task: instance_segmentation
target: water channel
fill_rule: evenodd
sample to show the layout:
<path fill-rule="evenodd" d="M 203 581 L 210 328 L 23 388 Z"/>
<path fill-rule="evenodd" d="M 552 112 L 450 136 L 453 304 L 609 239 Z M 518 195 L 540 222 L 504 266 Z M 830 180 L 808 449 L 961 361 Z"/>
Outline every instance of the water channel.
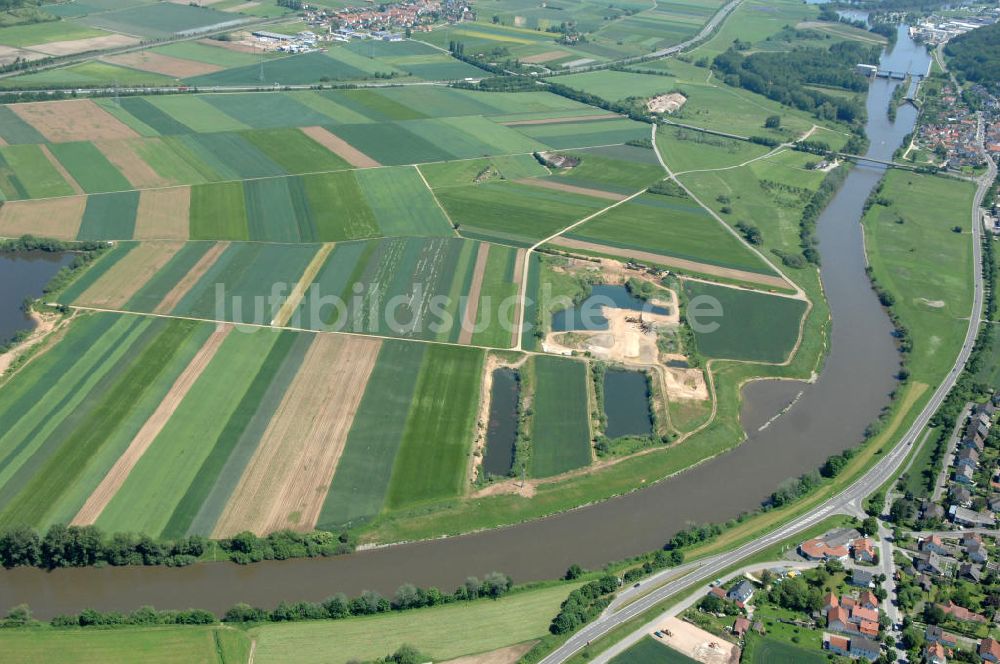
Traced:
<path fill-rule="evenodd" d="M 859 443 L 866 427 L 888 402 L 898 364 L 889 322 L 872 292 L 865 274 L 860 218 L 865 199 L 884 173 L 881 167 L 857 165 L 819 220 L 817 231 L 823 258 L 822 277 L 833 317 L 829 355 L 819 378 L 811 383 L 764 381 L 746 386 L 743 421 L 750 435 L 742 445 L 685 473 L 624 496 L 554 516 L 506 528 L 450 538 L 375 549 L 336 558 L 283 561 L 244 566 L 226 563 L 197 565 L 179 569 L 153 567 L 64 569 L 51 572 L 20 568 L 0 573 L 0 609 L 26 601 L 40 619 L 89 607 L 105 610 L 130 610 L 146 603 L 163 609 L 198 607 L 220 612 L 239 601 L 270 607 L 282 600 L 319 600 L 339 591 L 354 595 L 367 588 L 390 594 L 403 582 L 453 589 L 467 577 L 501 569 L 519 582 L 558 577 L 574 562 L 591 568 L 656 548 L 688 522 L 721 522 L 760 504 L 781 482 L 818 467 L 827 456 Z M 885 114 L 896 80 L 872 80 L 868 101 L 869 156 L 888 160 L 915 122 L 915 108 L 903 106 L 891 124 Z M 883 57 L 883 66 L 896 71 L 927 72 L 927 55 L 902 29 L 893 51 Z M 763 430 L 757 429 L 801 393 L 793 407 Z"/>

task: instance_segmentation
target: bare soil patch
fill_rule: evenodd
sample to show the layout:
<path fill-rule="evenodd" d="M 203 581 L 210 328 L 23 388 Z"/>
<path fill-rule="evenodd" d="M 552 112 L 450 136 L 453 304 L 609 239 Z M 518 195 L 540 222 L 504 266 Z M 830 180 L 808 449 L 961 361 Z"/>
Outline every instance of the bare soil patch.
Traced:
<path fill-rule="evenodd" d="M 187 240 L 189 236 L 189 216 L 191 187 L 174 187 L 176 188 L 143 190 L 140 194 L 134 237 L 140 240 L 165 239 Z"/>
<path fill-rule="evenodd" d="M 175 242 L 143 242 L 127 254 L 80 295 L 77 301 L 79 305 L 105 309 L 121 309 L 130 298 L 183 247 L 183 243 Z"/>
<path fill-rule="evenodd" d="M 688 271 L 785 289 L 789 288 L 789 284 L 783 279 L 779 277 L 742 270 L 717 266 L 655 253 L 622 248 L 563 237 L 557 237 L 552 243 L 564 248 L 585 250 L 662 265 Z"/>
<path fill-rule="evenodd" d="M 560 182 L 549 178 L 526 178 L 517 180 L 518 183 L 531 186 L 578 194 L 618 202 L 624 200 L 629 196 L 597 189 L 582 187 Z"/>
<path fill-rule="evenodd" d="M 87 196 L 70 196 L 58 198 L 7 202 L 0 209 L 0 235 L 8 237 L 17 237 L 27 234 L 64 240 L 75 240 L 80 228 L 87 201 Z"/>
<path fill-rule="evenodd" d="M 532 63 L 543 63 L 562 58 L 571 55 L 569 52 L 558 50 L 552 50 L 520 58 L 521 62 Z"/>
<path fill-rule="evenodd" d="M 223 42 L 210 39 L 200 39 L 197 43 L 218 48 L 222 48 L 228 50 L 245 53 L 259 53 L 259 49 L 250 44 L 237 41 L 229 41 Z"/>
<path fill-rule="evenodd" d="M 530 641 L 525 643 L 507 647 L 484 653 L 460 657 L 443 663 L 444 664 L 514 664 L 520 660 L 525 654 L 533 648 L 537 641 Z"/>
<path fill-rule="evenodd" d="M 0 377 L 4 376 L 15 362 L 32 348 L 43 341 L 55 330 L 60 321 L 68 320 L 57 314 L 47 312 L 43 314 L 32 310 L 29 315 L 35 326 L 28 338 L 11 348 L 7 352 L 0 354 Z"/>
<path fill-rule="evenodd" d="M 138 51 L 103 58 L 106 62 L 130 68 L 164 75 L 181 79 L 220 71 L 223 68 L 212 64 L 183 59 L 147 51 Z"/>
<path fill-rule="evenodd" d="M 318 334 L 307 352 L 300 370 L 290 386 L 261 440 L 258 447 L 213 531 L 213 536 L 222 537 L 248 530 L 261 534 L 287 528 L 308 532 L 314 527 L 380 348 L 381 340 L 330 334 Z"/>
<path fill-rule="evenodd" d="M 65 181 L 69 184 L 76 194 L 83 194 L 86 193 L 75 179 L 65 168 L 52 153 L 48 146 L 40 144 L 39 148 L 46 158 Z"/>
<path fill-rule="evenodd" d="M 229 245 L 229 242 L 219 242 L 214 245 L 204 254 L 190 271 L 178 282 L 157 306 L 154 310 L 154 314 L 168 314 L 202 277 Z"/>
<path fill-rule="evenodd" d="M 298 307 L 305 294 L 313 283 L 324 263 L 334 248 L 335 243 L 325 243 L 317 252 L 306 268 L 303 274 L 271 323 L 272 326 L 282 327 L 287 325 L 291 317 Z"/>
<path fill-rule="evenodd" d="M 260 5 L 260 1 L 250 1 L 252 2 L 247 2 L 227 8 L 222 9 L 222 11 L 232 13 L 243 11 Z"/>
<path fill-rule="evenodd" d="M 490 248 L 488 243 L 481 243 L 478 250 L 473 276 L 468 296 L 467 305 L 462 320 L 462 326 L 458 341 L 463 344 L 471 343 L 473 333 L 478 313 L 480 294 Z"/>
<path fill-rule="evenodd" d="M 501 124 L 508 126 L 552 124 L 593 121 L 620 118 L 623 116 L 613 113 L 598 114 L 575 116 L 567 116 L 559 117 L 509 121 Z"/>
<path fill-rule="evenodd" d="M 119 34 L 110 34 L 103 36 L 74 40 L 55 41 L 28 47 L 30 50 L 52 56 L 63 56 L 127 46 L 140 43 L 139 39 L 131 36 Z"/>
<path fill-rule="evenodd" d="M 132 141 L 124 140 L 98 140 L 93 141 L 95 145 L 104 155 L 128 180 L 133 187 L 138 188 L 162 187 L 172 185 L 177 183 L 162 177 L 136 152 Z"/>
<path fill-rule="evenodd" d="M 14 47 L 0 45 L 0 65 L 8 65 L 13 63 L 18 59 L 29 61 L 37 60 L 46 56 L 40 53 L 30 51 Z"/>
<path fill-rule="evenodd" d="M 689 657 L 705 664 L 734 664 L 739 661 L 740 650 L 733 643 L 712 634 L 676 617 L 670 617 L 657 624 L 656 630 L 651 630 L 650 634 L 657 630 L 664 634 L 662 638 L 654 636 L 652 637 Z"/>
<path fill-rule="evenodd" d="M 51 142 L 63 142 L 93 140 L 108 140 L 138 137 L 136 132 L 88 99 L 43 102 L 30 102 L 10 105 L 9 108 L 24 120 L 33 126 Z"/>
<path fill-rule="evenodd" d="M 232 325 L 220 324 L 174 383 L 162 402 L 134 437 L 129 446 L 89 497 L 72 521 L 72 525 L 89 525 L 94 523 L 114 496 L 124 483 L 135 466 L 160 433 L 186 395 L 215 355 L 230 332 L 234 329 Z"/>
<path fill-rule="evenodd" d="M 668 367 L 664 367 L 665 389 L 670 400 L 708 400 L 710 397 L 703 371 L 697 368 Z M 663 358 L 665 361 L 675 359 L 686 360 L 687 358 L 682 355 L 668 355 Z"/>
<path fill-rule="evenodd" d="M 311 138 L 339 156 L 353 166 L 360 168 L 368 168 L 382 166 L 379 162 L 370 157 L 351 145 L 346 141 L 322 127 L 313 126 L 301 128 L 301 131 Z"/>

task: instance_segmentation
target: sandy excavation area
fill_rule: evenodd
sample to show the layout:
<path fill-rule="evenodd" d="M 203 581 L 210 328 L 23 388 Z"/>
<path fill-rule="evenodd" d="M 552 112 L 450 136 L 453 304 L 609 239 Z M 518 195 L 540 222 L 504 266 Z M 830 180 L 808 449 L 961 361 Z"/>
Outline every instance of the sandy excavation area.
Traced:
<path fill-rule="evenodd" d="M 741 651 L 733 644 L 676 617 L 668 618 L 657 624 L 655 631 L 659 630 L 663 634 L 662 638 L 654 636 L 653 638 L 694 659 L 705 664 L 738 664 Z"/>

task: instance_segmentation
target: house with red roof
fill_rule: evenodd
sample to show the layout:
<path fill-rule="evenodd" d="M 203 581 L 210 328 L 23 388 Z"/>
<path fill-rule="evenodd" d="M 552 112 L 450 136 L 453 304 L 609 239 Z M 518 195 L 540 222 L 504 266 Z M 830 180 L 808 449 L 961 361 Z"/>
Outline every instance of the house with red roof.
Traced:
<path fill-rule="evenodd" d="M 925 648 L 924 659 L 927 664 L 947 664 L 947 650 L 939 643 L 932 643 Z"/>
<path fill-rule="evenodd" d="M 877 561 L 877 551 L 873 541 L 869 538 L 862 538 L 853 543 L 853 559 L 858 562 L 873 563 Z"/>
<path fill-rule="evenodd" d="M 959 621 L 967 621 L 981 623 L 985 623 L 989 621 L 985 616 L 978 614 L 964 607 L 960 606 L 950 600 L 945 604 L 937 604 L 945 614 Z"/>

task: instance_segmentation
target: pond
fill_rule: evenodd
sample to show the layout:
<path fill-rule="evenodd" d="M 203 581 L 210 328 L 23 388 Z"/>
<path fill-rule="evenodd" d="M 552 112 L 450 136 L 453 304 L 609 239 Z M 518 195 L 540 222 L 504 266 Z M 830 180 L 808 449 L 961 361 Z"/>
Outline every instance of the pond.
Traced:
<path fill-rule="evenodd" d="M 647 436 L 653 434 L 653 423 L 649 405 L 647 377 L 642 372 L 616 369 L 610 369 L 605 373 L 604 386 L 604 408 L 607 419 L 605 435 L 612 439 L 630 435 Z"/>
<path fill-rule="evenodd" d="M 601 307 L 607 307 L 648 312 L 665 315 L 670 313 L 667 308 L 655 306 L 644 300 L 635 296 L 623 285 L 598 284 L 592 287 L 590 295 L 577 305 L 552 313 L 552 331 L 559 332 L 582 330 L 591 331 L 608 329 L 609 322 L 601 313 Z"/>
<path fill-rule="evenodd" d="M 509 473 L 513 460 L 517 429 L 517 412 L 520 386 L 517 373 L 513 368 L 503 367 L 493 370 L 490 403 L 490 411 L 486 439 L 486 447 L 482 465 L 482 472 L 486 475 L 505 476 Z"/>
<path fill-rule="evenodd" d="M 0 322 L 0 345 L 13 337 L 18 331 L 33 328 L 34 324 L 20 307 L 26 298 L 36 298 L 42 295 L 44 287 L 61 268 L 71 262 L 72 258 L 71 254 L 59 254 L 43 252 L 26 252 L 22 253 L 0 253 Z"/>

